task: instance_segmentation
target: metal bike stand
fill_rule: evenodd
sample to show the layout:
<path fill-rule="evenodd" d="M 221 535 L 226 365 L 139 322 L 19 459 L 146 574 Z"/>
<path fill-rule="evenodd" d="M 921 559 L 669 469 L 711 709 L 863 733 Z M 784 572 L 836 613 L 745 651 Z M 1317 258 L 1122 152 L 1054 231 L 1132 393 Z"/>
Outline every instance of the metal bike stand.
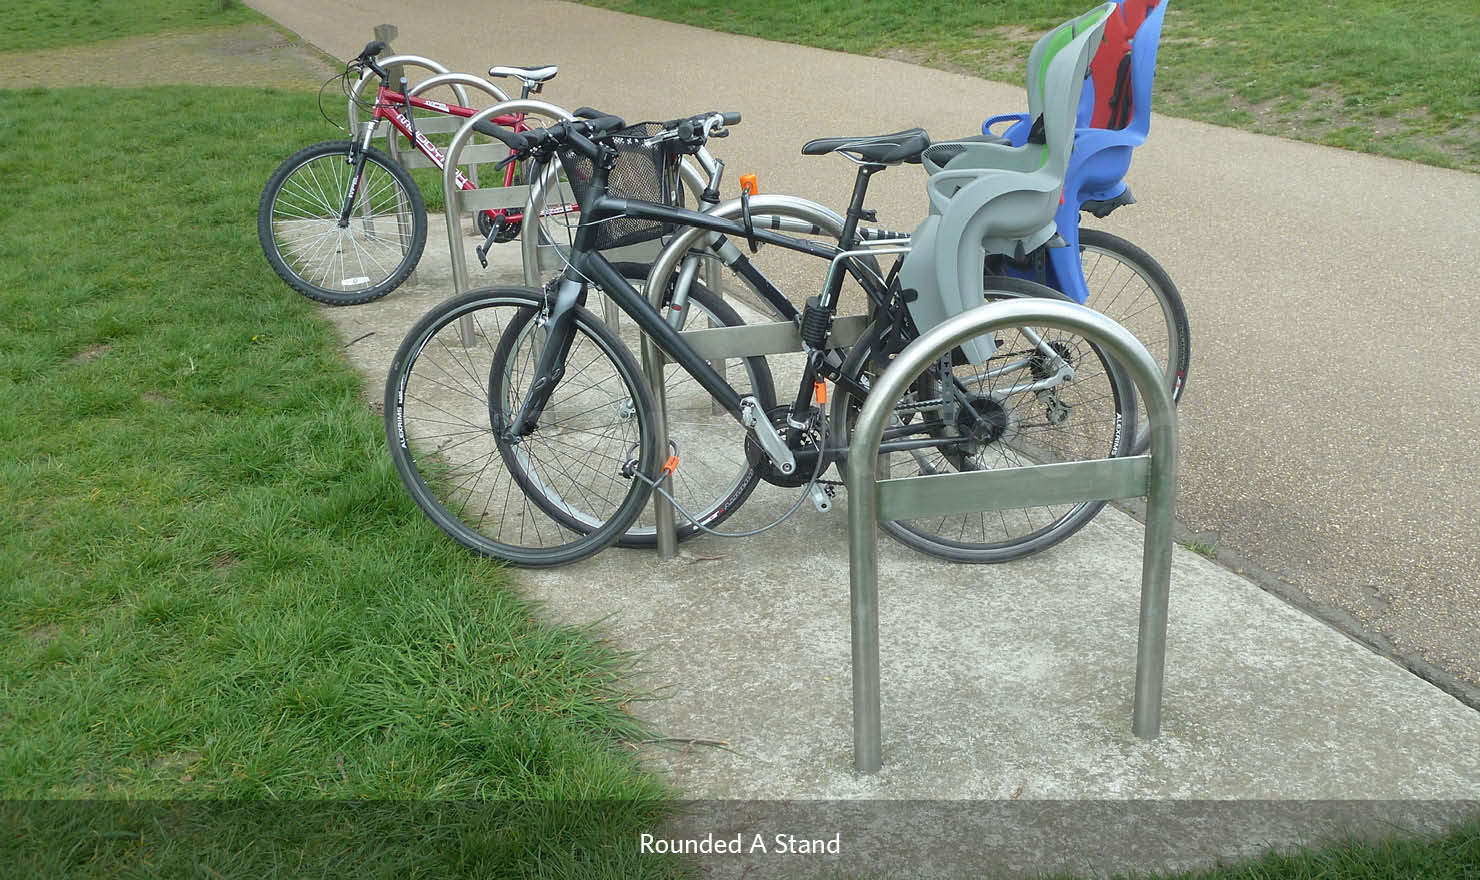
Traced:
<path fill-rule="evenodd" d="M 393 77 L 399 77 L 407 66 L 425 69 L 442 76 L 451 73 L 447 67 L 429 58 L 410 54 L 388 56 L 380 62 Z M 359 130 L 359 101 L 370 78 L 367 74 L 352 85 L 348 101 L 347 113 L 351 137 Z M 417 160 L 422 158 L 414 152 L 404 155 L 399 149 L 396 129 L 384 125 L 387 132 L 386 152 L 392 159 L 406 168 L 425 167 L 430 163 L 413 164 L 413 157 Z M 405 204 L 398 213 L 398 231 L 403 240 L 408 237 L 410 231 L 404 216 Z M 383 40 L 387 35 L 394 36 L 396 28 L 383 25 L 375 29 L 375 38 Z M 439 120 L 431 119 L 429 131 L 452 131 L 457 125 L 448 126 Z M 452 88 L 462 106 L 468 106 L 467 94 L 460 84 L 453 84 Z M 497 101 L 507 100 L 507 96 L 493 86 L 492 93 Z M 416 273 L 414 268 L 407 281 L 416 284 Z M 368 201 L 363 206 L 368 212 Z M 476 168 L 473 177 L 476 184 Z"/>
<path fill-rule="evenodd" d="M 881 741 L 876 524 L 880 521 L 1057 503 L 1147 496 L 1138 643 L 1132 731 L 1143 740 L 1159 735 L 1168 602 L 1178 425 L 1161 369 L 1137 339 L 1109 318 L 1082 306 L 1037 298 L 986 304 L 949 319 L 911 342 L 874 383 L 858 418 L 846 466 L 849 515 L 850 583 L 855 768 L 864 773 L 876 773 L 881 767 Z M 908 386 L 925 367 L 966 340 L 1020 323 L 1080 333 L 1127 369 L 1148 406 L 1151 454 L 1131 457 L 880 480 L 876 476 L 878 450 L 887 419 Z"/>
<path fill-rule="evenodd" d="M 799 327 L 790 321 L 731 328 L 713 328 L 680 332 L 680 336 L 707 360 L 745 357 L 803 351 Z M 758 225 L 769 224 L 772 217 L 797 219 L 822 234 L 840 236 L 844 218 L 821 204 L 788 195 L 761 195 L 750 198 L 749 205 Z M 678 234 L 661 252 L 650 270 L 646 287 L 653 307 L 662 306 L 662 293 L 678 272 L 681 285 L 694 275 L 679 268 L 686 262 L 697 258 L 688 253 L 711 235 L 707 230 L 691 227 Z M 669 448 L 664 373 L 665 355 L 646 335 L 642 344 L 642 364 L 656 403 L 657 444 L 662 451 Z M 655 529 L 659 559 L 669 559 L 677 555 L 676 512 L 667 498 L 655 490 L 653 497 Z M 854 344 L 867 326 L 863 315 L 836 319 L 828 347 L 843 347 Z M 719 204 L 706 213 L 731 220 L 741 215 L 745 207 L 739 199 Z M 657 487 L 672 493 L 672 475 L 663 475 Z"/>
<path fill-rule="evenodd" d="M 533 113 L 563 121 L 575 118 L 569 112 L 552 104 L 536 100 L 523 99 L 506 101 L 480 111 L 465 121 L 454 136 L 447 150 L 443 172 L 444 208 L 453 276 L 454 295 L 459 295 L 469 288 L 469 276 L 461 227 L 461 218 L 464 213 L 484 209 L 515 207 L 527 198 L 526 187 L 499 187 L 463 191 L 456 184 L 455 176 L 458 163 L 474 132 L 473 126 L 496 116 L 515 113 Z M 475 342 L 471 316 L 465 316 L 458 321 L 460 341 L 470 346 Z"/>

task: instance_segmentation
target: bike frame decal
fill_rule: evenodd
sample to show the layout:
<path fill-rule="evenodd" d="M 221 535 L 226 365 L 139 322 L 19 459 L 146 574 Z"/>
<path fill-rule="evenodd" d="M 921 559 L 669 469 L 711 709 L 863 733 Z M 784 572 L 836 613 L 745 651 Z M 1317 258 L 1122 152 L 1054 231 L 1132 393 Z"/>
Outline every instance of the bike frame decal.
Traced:
<path fill-rule="evenodd" d="M 403 135 L 413 142 L 418 150 L 428 157 L 439 170 L 445 169 L 445 154 L 420 131 L 413 128 L 410 120 L 398 109 L 377 110 L 377 118 L 385 118 Z M 466 177 L 460 169 L 455 169 L 455 181 L 460 190 L 470 190 L 475 188 L 471 181 Z"/>

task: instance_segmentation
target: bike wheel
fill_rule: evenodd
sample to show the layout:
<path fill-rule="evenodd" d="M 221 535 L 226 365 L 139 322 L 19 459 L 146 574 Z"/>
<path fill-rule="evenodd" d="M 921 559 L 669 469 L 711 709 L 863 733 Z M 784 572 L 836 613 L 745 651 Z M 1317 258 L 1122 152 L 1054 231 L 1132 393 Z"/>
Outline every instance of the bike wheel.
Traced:
<path fill-rule="evenodd" d="M 354 205 L 344 226 L 338 221 L 353 180 L 352 145 L 347 140 L 313 144 L 290 157 L 271 175 L 258 204 L 258 238 L 270 265 L 291 288 L 317 301 L 334 305 L 360 304 L 382 297 L 402 283 L 418 263 L 427 239 L 427 218 L 421 194 L 408 173 L 379 150 L 367 149 Z"/>
<path fill-rule="evenodd" d="M 760 482 L 760 475 L 745 455 L 745 431 L 725 409 L 717 408 L 708 392 L 683 369 L 670 363 L 664 372 L 664 401 L 670 454 L 680 458 L 671 483 L 674 498 L 694 519 L 676 513 L 676 534 L 681 540 L 703 531 L 695 522 L 713 530 L 740 507 Z M 505 464 L 526 486 L 528 496 L 548 514 L 572 529 L 593 528 L 602 517 L 582 509 L 576 499 L 540 491 L 540 480 L 522 477 L 523 459 L 507 455 Z M 732 308 L 697 281 L 691 286 L 683 330 L 744 324 Z M 754 394 L 765 409 L 774 401 L 771 373 L 763 356 L 729 362 L 724 371 L 732 385 L 743 395 Z M 655 547 L 657 536 L 652 507 L 647 505 L 617 543 L 629 547 Z M 618 320 L 616 333 L 628 350 L 636 350 L 642 343 L 642 336 L 631 319 Z M 641 291 L 646 280 L 647 267 L 632 263 L 616 264 L 626 279 Z M 514 360 L 529 344 L 512 331 L 506 335 L 507 349 L 501 356 Z M 593 302 L 604 297 L 599 289 L 592 289 Z M 664 305 L 665 318 L 670 313 L 671 301 Z"/>
<path fill-rule="evenodd" d="M 619 340 L 585 309 L 577 309 L 566 369 L 532 433 L 514 443 L 505 433 L 528 388 L 543 330 L 536 318 L 547 304 L 544 295 L 531 289 L 494 287 L 472 291 L 442 303 L 420 319 L 404 339 L 393 361 L 384 399 L 387 436 L 397 471 L 419 506 L 447 534 L 474 551 L 524 566 L 552 566 L 584 558 L 616 540 L 638 515 L 649 493 L 661 462 L 654 434 L 655 405 L 637 363 Z M 574 524 L 547 511 L 561 499 L 586 519 Z"/>
<path fill-rule="evenodd" d="M 938 438 L 939 445 L 914 450 L 882 452 L 877 465 L 880 478 L 1005 468 L 1128 455 L 1134 418 L 1130 381 L 1102 350 L 1077 333 L 1023 324 L 995 330 L 996 352 L 984 365 L 952 365 L 956 415 L 947 419 L 945 389 L 937 365 L 924 370 L 898 405 L 890 425 L 904 436 Z M 1058 543 L 1078 531 L 1105 506 L 1102 500 L 883 522 L 884 530 L 905 544 L 926 553 L 959 562 L 996 563 L 1024 557 Z M 850 353 L 843 370 L 852 377 L 879 373 L 904 341 L 887 339 L 887 322 L 880 322 Z M 985 296 L 987 302 L 1033 296 L 1065 300 L 1063 295 L 1044 286 L 1018 279 L 993 278 Z M 849 442 L 859 403 L 841 391 L 834 400 L 833 423 L 847 432 L 843 443 Z"/>
<path fill-rule="evenodd" d="M 1081 260 L 1089 295 L 1085 304 L 1119 323 L 1139 339 L 1162 368 L 1174 403 L 1180 400 L 1185 387 L 1190 358 L 1190 331 L 1186 310 L 1179 292 L 1166 271 L 1144 250 L 1121 237 L 1096 229 L 1080 227 Z M 1149 445 L 1149 424 L 1142 421 L 1132 448 L 1142 452 Z M 1137 411 L 1144 413 L 1146 408 L 1142 404 Z"/>

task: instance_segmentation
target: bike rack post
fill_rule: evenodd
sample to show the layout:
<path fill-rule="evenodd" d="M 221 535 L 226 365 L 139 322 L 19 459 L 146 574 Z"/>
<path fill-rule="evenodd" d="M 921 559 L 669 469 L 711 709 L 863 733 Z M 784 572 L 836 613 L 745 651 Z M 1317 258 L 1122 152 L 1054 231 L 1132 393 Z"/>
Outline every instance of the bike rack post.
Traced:
<path fill-rule="evenodd" d="M 406 66 L 419 67 L 441 75 L 449 74 L 449 69 L 432 59 L 417 55 L 392 55 L 382 60 L 382 64 L 393 79 L 393 83 L 398 81 Z M 361 76 L 352 87 L 349 95 L 347 111 L 350 135 L 355 138 L 359 129 L 359 101 L 369 79 L 369 71 L 363 71 Z M 395 161 L 407 169 L 427 166 L 414 164 L 411 158 L 421 159 L 416 153 L 405 155 L 400 151 L 395 129 L 387 126 L 386 153 Z M 398 34 L 395 25 L 380 25 L 375 28 L 375 38 L 388 44 Z M 460 84 L 453 84 L 452 88 L 459 102 L 465 107 L 468 103 L 467 93 Z M 404 216 L 398 216 L 398 232 L 403 240 L 410 235 Z M 408 283 L 415 284 L 417 279 L 415 268 L 407 278 Z M 496 100 L 508 100 L 499 90 L 493 89 Z M 368 202 L 361 206 L 368 211 Z M 473 171 L 476 183 L 476 167 Z"/>
<path fill-rule="evenodd" d="M 535 113 L 560 120 L 569 120 L 574 118 L 568 111 L 547 102 L 524 99 L 502 102 L 480 111 L 463 123 L 454 136 L 447 150 L 443 173 L 444 207 L 453 275 L 454 296 L 468 290 L 469 276 L 461 227 L 461 217 L 464 212 L 490 208 L 513 207 L 521 203 L 526 196 L 518 187 L 500 187 L 462 192 L 456 184 L 455 174 L 463 151 L 470 141 L 476 124 L 500 115 L 515 113 Z M 460 340 L 466 345 L 472 345 L 475 339 L 471 317 L 459 318 Z"/>
<path fill-rule="evenodd" d="M 680 334 L 709 360 L 751 356 L 802 350 L 799 328 L 791 321 L 737 328 L 717 328 L 685 332 Z M 666 246 L 651 267 L 646 286 L 652 306 L 659 308 L 668 285 L 677 273 L 682 285 L 693 279 L 693 271 L 681 271 L 679 266 L 697 258 L 689 252 L 712 234 L 705 230 L 689 227 Z M 821 233 L 836 236 L 842 233 L 843 217 L 817 203 L 786 195 L 762 195 L 750 199 L 750 208 L 759 222 L 772 216 L 795 218 L 819 229 Z M 668 449 L 668 432 L 664 375 L 665 355 L 649 337 L 642 338 L 642 364 L 656 403 L 659 449 Z M 653 492 L 654 521 L 659 559 L 673 558 L 677 554 L 676 513 L 671 503 L 659 492 Z M 853 344 L 864 324 L 843 319 L 834 326 L 833 339 L 838 346 Z M 738 199 L 714 207 L 707 213 L 732 220 L 745 209 Z M 663 476 L 658 487 L 672 493 L 672 475 Z M 850 331 L 854 335 L 842 341 Z"/>
<path fill-rule="evenodd" d="M 873 385 L 857 421 L 845 471 L 848 490 L 855 768 L 864 773 L 876 773 L 881 767 L 881 741 L 876 522 L 933 515 L 1146 495 L 1147 500 L 1132 732 L 1145 740 L 1159 735 L 1168 603 L 1177 446 L 1177 418 L 1160 368 L 1141 343 L 1120 325 L 1083 306 L 1043 299 L 1024 299 L 983 305 L 949 319 L 910 343 Z M 1081 333 L 1126 368 L 1147 404 L 1150 424 L 1150 454 L 1131 457 L 880 480 L 875 477 L 878 451 L 887 418 L 919 371 L 964 341 L 1020 322 Z"/>

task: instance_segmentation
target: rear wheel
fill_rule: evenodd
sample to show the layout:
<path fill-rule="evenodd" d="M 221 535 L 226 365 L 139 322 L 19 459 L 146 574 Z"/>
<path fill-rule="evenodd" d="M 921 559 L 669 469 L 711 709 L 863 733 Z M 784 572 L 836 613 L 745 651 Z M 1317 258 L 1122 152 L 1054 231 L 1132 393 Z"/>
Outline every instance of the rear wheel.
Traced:
<path fill-rule="evenodd" d="M 1134 420 L 1129 382 L 1099 348 L 1077 333 L 1023 324 L 995 330 L 996 351 L 984 365 L 950 364 L 952 380 L 944 384 L 940 362 L 921 372 L 896 407 L 885 433 L 903 439 L 937 438 L 940 443 L 925 448 L 880 452 L 877 475 L 884 478 L 1008 468 L 1127 455 Z M 1091 520 L 1106 503 L 1100 500 L 932 517 L 880 523 L 886 532 L 911 547 L 953 561 L 980 563 L 1008 561 L 1035 553 L 1069 537 Z M 845 375 L 875 377 L 903 344 L 887 338 L 888 328 L 879 323 L 851 352 L 843 368 Z M 1066 301 L 1062 294 L 1032 282 L 994 277 L 984 295 L 988 302 L 1034 296 Z M 860 402 L 841 391 L 834 400 L 833 424 L 843 426 L 849 443 Z"/>
<path fill-rule="evenodd" d="M 1085 304 L 1121 324 L 1140 340 L 1161 367 L 1174 403 L 1179 401 L 1185 388 L 1190 359 L 1190 330 L 1184 304 L 1177 288 L 1162 266 L 1141 248 L 1121 237 L 1096 229 L 1080 227 L 1081 261 L 1089 294 Z M 1149 424 L 1143 421 L 1137 432 L 1133 449 L 1140 451 L 1149 446 Z M 1146 410 L 1143 403 L 1137 410 L 1143 414 Z"/>
<path fill-rule="evenodd" d="M 360 304 L 379 298 L 399 286 L 413 270 L 425 246 L 428 224 L 421 193 L 405 170 L 379 150 L 365 150 L 363 170 L 355 181 L 352 144 L 346 140 L 313 144 L 290 157 L 271 175 L 258 204 L 258 239 L 271 267 L 295 290 L 315 300 L 334 305 Z M 353 183 L 356 188 L 355 203 L 343 224 L 339 217 Z"/>

